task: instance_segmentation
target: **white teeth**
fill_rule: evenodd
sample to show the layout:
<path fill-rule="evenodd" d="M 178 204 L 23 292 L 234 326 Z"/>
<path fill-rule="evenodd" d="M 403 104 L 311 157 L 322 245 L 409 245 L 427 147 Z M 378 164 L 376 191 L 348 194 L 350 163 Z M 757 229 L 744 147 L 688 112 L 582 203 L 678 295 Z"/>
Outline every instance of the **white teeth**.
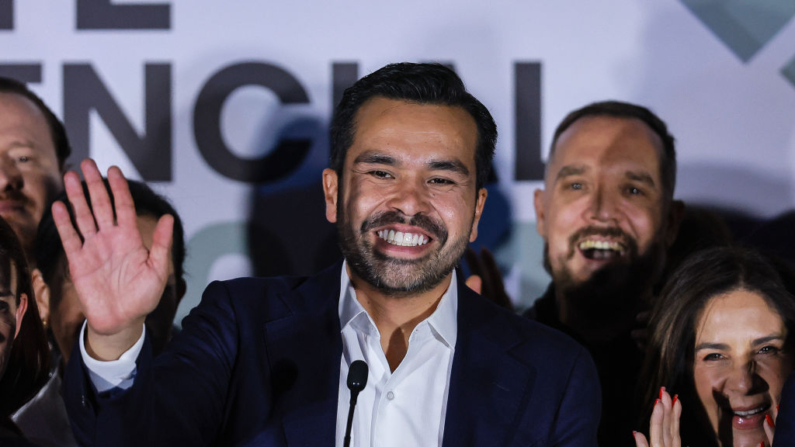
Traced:
<path fill-rule="evenodd" d="M 609 241 L 587 240 L 579 243 L 579 248 L 582 250 L 592 249 L 607 250 L 622 252 L 624 251 L 623 245 L 617 242 Z"/>
<path fill-rule="evenodd" d="M 378 237 L 393 245 L 408 246 L 420 246 L 429 242 L 429 239 L 423 235 L 410 233 L 396 232 L 393 230 L 379 230 L 377 233 Z"/>
<path fill-rule="evenodd" d="M 757 414 L 766 410 L 767 409 L 764 406 L 748 411 L 734 411 L 734 412 L 737 416 L 746 417 L 751 416 Z"/>

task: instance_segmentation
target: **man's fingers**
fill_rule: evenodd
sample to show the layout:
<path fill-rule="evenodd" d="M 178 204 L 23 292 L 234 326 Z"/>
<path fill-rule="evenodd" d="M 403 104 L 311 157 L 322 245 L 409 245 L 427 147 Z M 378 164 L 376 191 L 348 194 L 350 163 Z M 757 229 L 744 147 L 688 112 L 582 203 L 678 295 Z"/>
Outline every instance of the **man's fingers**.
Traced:
<path fill-rule="evenodd" d="M 630 334 L 636 345 L 640 350 L 645 350 L 648 340 L 648 331 L 647 329 L 650 316 L 650 312 L 646 311 L 638 313 L 635 318 L 636 322 L 640 325 L 636 325 L 636 329 L 632 330 Z"/>
<path fill-rule="evenodd" d="M 473 275 L 466 279 L 465 284 L 469 288 L 479 294 L 481 294 L 482 284 L 482 279 L 477 275 Z"/>
<path fill-rule="evenodd" d="M 53 219 L 60 237 L 66 255 L 68 260 L 82 249 L 82 242 L 79 235 L 73 226 L 65 204 L 57 200 L 52 206 Z"/>
<path fill-rule="evenodd" d="M 499 290 L 504 291 L 504 284 L 502 278 L 502 272 L 492 253 L 484 247 L 480 251 L 485 268 L 489 273 L 490 279 L 494 285 L 495 290 Z"/>
<path fill-rule="evenodd" d="M 471 274 L 475 275 L 482 276 L 484 268 L 480 259 L 476 252 L 472 248 L 468 246 L 465 251 L 464 256 L 469 267 Z"/>
<path fill-rule="evenodd" d="M 485 267 L 482 260 L 472 248 L 468 246 L 465 252 L 465 257 L 470 269 L 471 274 L 478 277 L 479 281 L 478 286 L 477 293 L 491 300 L 493 299 L 490 287 L 491 285 L 487 269 Z"/>
<path fill-rule="evenodd" d="M 78 176 L 75 172 L 69 171 L 64 176 L 64 183 L 67 196 L 74 212 L 77 229 L 85 239 L 96 233 L 96 226 L 92 212 L 87 203 L 82 186 L 81 182 Z"/>
<path fill-rule="evenodd" d="M 151 265 L 159 272 L 167 272 L 170 258 L 170 253 L 173 236 L 174 217 L 168 214 L 160 217 L 156 226 L 153 236 L 153 242 L 150 250 L 149 257 Z"/>
<path fill-rule="evenodd" d="M 81 163 L 81 168 L 89 191 L 93 213 L 97 226 L 100 230 L 113 227 L 115 224 L 113 209 L 107 189 L 100 173 L 94 161 L 90 159 L 84 159 Z"/>
<path fill-rule="evenodd" d="M 137 216 L 134 203 L 129 188 L 129 184 L 119 168 L 113 165 L 108 171 L 108 180 L 113 194 L 116 214 L 116 219 L 119 226 L 130 228 L 137 228 Z"/>
<path fill-rule="evenodd" d="M 484 247 L 481 250 L 481 256 L 486 269 L 489 273 L 490 284 L 489 285 L 490 291 L 493 295 L 492 300 L 499 305 L 509 310 L 513 310 L 513 305 L 510 298 L 506 292 L 501 270 L 492 253 Z"/>
<path fill-rule="evenodd" d="M 636 447 L 649 447 L 648 441 L 647 441 L 645 436 L 642 433 L 638 432 L 633 432 L 634 440 L 635 438 Z"/>
<path fill-rule="evenodd" d="M 635 329 L 630 332 L 631 338 L 640 349 L 644 350 L 648 340 L 648 330 L 644 328 L 642 329 Z"/>

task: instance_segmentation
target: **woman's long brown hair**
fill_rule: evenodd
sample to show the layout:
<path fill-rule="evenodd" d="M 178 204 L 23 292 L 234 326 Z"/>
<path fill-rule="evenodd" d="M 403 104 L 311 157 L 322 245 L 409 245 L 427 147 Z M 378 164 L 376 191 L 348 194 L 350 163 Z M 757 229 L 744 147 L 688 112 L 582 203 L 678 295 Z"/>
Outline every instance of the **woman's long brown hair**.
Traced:
<path fill-rule="evenodd" d="M 795 298 L 793 294 L 793 278 L 789 265 L 779 261 L 775 261 L 749 249 L 725 247 L 704 250 L 691 256 L 678 268 L 666 285 L 652 312 L 649 343 L 638 392 L 643 400 L 640 404 L 641 428 L 648 430 L 649 418 L 661 386 L 665 386 L 671 395 L 676 394 L 680 396 L 683 409 L 680 421 L 680 429 L 683 445 L 711 446 L 717 445 L 717 439 L 697 394 L 693 378 L 693 368 L 696 326 L 702 311 L 713 297 L 727 293 L 740 288 L 759 293 L 781 317 L 788 331 L 784 349 L 792 356 L 793 350 L 792 340 L 795 335 Z"/>
<path fill-rule="evenodd" d="M 32 286 L 29 268 L 20 242 L 13 230 L 4 219 L 0 218 L 0 262 L 10 262 L 15 266 L 17 287 L 16 294 L 18 304 L 22 293 L 27 295 L 27 309 L 21 321 L 16 323 L 20 326 L 19 332 L 11 345 L 11 351 L 8 365 L 0 381 L 0 420 L 6 419 L 35 395 L 48 380 L 50 367 L 50 356 L 48 343 L 39 314 Z"/>

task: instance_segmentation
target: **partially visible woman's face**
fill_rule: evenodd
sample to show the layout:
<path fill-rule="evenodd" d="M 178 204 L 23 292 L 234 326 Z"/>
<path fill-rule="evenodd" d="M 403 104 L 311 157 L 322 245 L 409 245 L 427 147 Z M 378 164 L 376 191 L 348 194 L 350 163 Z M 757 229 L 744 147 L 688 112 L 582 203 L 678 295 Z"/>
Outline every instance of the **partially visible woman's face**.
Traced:
<path fill-rule="evenodd" d="M 7 367 L 11 352 L 11 348 L 14 340 L 19 331 L 19 327 L 27 307 L 27 296 L 23 293 L 17 301 L 16 267 L 9 262 L 4 265 L 0 265 L 0 377 L 2 377 Z"/>
<path fill-rule="evenodd" d="M 722 446 L 758 447 L 762 441 L 767 442 L 763 426 L 765 414 L 771 413 L 771 408 L 778 404 L 783 384 L 791 368 L 791 357 L 783 351 L 787 332 L 783 319 L 758 293 L 740 289 L 710 299 L 697 320 L 693 370 L 696 391 Z"/>

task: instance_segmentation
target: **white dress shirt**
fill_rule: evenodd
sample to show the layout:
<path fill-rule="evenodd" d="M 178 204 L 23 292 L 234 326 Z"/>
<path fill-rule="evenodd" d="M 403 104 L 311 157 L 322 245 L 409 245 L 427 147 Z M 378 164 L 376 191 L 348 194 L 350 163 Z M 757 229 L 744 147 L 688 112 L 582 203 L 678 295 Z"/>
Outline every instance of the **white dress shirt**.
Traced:
<path fill-rule="evenodd" d="M 359 395 L 351 432 L 351 446 L 362 447 L 442 446 L 443 435 L 452 363 L 457 333 L 457 313 L 458 301 L 455 270 L 450 285 L 432 315 L 417 325 L 411 333 L 406 355 L 396 370 L 392 373 L 380 343 L 380 334 L 371 317 L 358 302 L 344 263 L 342 268 L 340 284 L 339 314 L 343 347 L 340 369 L 336 438 L 336 446 L 342 446 L 349 411 L 350 393 L 347 387 L 348 366 L 355 360 L 363 360 L 368 364 L 369 372 L 366 387 Z M 81 354 L 92 381 L 99 393 L 114 388 L 128 389 L 133 383 L 136 365 L 135 361 L 143 346 L 144 334 L 119 360 L 106 362 L 95 360 L 87 354 L 84 344 L 85 323 L 79 340 Z"/>
<path fill-rule="evenodd" d="M 368 364 L 369 372 L 366 387 L 358 396 L 351 433 L 351 446 L 366 447 L 441 446 L 442 442 L 452 362 L 457 333 L 457 292 L 455 272 L 453 272 L 451 285 L 442 297 L 434 313 L 415 327 L 410 336 L 407 354 L 393 373 L 390 368 L 380 342 L 380 334 L 371 317 L 357 300 L 346 269 L 343 264 L 339 310 L 343 348 L 341 363 L 337 418 L 336 445 L 342 447 L 351 393 L 347 387 L 348 366 L 355 360 L 363 360 Z"/>

